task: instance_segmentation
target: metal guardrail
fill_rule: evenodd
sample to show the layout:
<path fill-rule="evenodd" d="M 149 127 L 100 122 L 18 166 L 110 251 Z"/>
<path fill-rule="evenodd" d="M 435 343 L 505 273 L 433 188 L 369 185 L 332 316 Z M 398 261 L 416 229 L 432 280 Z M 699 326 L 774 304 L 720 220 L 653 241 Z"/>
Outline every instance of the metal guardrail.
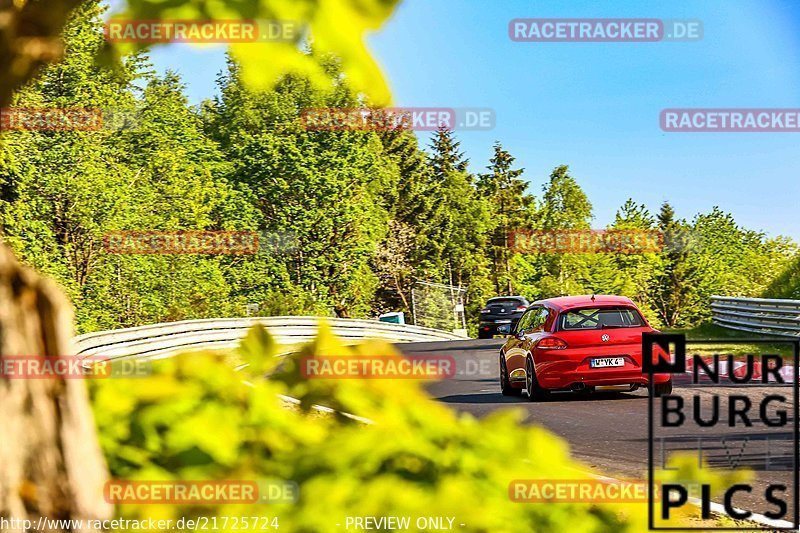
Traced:
<path fill-rule="evenodd" d="M 370 320 L 288 316 L 275 317 L 263 317 L 193 320 L 159 324 L 80 335 L 73 340 L 73 353 L 80 356 L 101 356 L 105 358 L 140 357 L 153 358 L 166 357 L 180 351 L 235 347 L 253 324 L 259 323 L 267 328 L 279 344 L 292 344 L 306 342 L 314 338 L 321 320 L 326 321 L 337 336 L 348 342 L 370 339 L 381 339 L 393 342 L 418 342 L 444 340 L 462 340 L 466 338 L 453 333 L 424 327 L 394 324 Z"/>
<path fill-rule="evenodd" d="M 742 298 L 717 296 L 711 296 L 712 322 L 726 328 L 762 334 L 795 337 L 800 337 L 800 300 L 776 299 Z"/>

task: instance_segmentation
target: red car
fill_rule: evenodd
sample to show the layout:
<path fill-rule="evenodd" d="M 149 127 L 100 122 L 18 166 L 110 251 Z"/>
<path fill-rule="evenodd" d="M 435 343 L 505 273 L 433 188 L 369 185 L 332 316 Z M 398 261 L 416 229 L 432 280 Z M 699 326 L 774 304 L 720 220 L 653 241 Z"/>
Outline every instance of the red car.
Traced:
<path fill-rule="evenodd" d="M 650 327 L 635 304 L 626 297 L 597 295 L 560 297 L 536 301 L 527 309 L 501 350 L 500 363 L 500 382 L 503 395 L 514 395 L 526 390 L 529 401 L 544 400 L 552 390 L 566 390 L 590 392 L 601 386 L 610 386 L 631 391 L 643 386 L 650 386 L 648 375 L 642 372 L 642 333 L 657 331 Z M 671 374 L 654 374 L 654 395 L 669 394 L 672 390 Z"/>

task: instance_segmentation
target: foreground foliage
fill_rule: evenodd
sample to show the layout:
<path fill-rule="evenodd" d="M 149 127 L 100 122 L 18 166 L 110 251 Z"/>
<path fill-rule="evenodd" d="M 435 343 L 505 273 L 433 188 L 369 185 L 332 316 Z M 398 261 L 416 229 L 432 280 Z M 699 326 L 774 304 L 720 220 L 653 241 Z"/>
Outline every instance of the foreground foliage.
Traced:
<path fill-rule="evenodd" d="M 316 340 L 288 359 L 274 358 L 275 346 L 265 330 L 256 327 L 242 343 L 238 355 L 250 363 L 242 372 L 224 363 L 224 356 L 198 352 L 156 362 L 151 378 L 93 382 L 92 395 L 103 448 L 114 478 L 141 480 L 236 479 L 283 479 L 299 483 L 299 500 L 294 504 L 188 507 L 173 505 L 120 506 L 119 513 L 123 517 L 168 518 L 199 516 L 277 516 L 283 531 L 334 531 L 346 516 L 451 516 L 468 531 L 644 531 L 645 504 L 536 504 L 512 502 L 507 494 L 510 481 L 517 479 L 582 479 L 587 470 L 570 458 L 565 443 L 544 429 L 522 425 L 521 411 L 504 411 L 480 420 L 457 414 L 426 396 L 415 380 L 305 380 L 300 374 L 298 361 L 312 355 L 396 354 L 390 345 L 374 342 L 348 348 L 323 328 Z M 322 404 L 371 419 L 374 423 L 364 424 L 339 415 L 319 416 L 311 405 Z M 275 394 L 286 394 L 302 400 L 299 409 L 287 409 Z"/>

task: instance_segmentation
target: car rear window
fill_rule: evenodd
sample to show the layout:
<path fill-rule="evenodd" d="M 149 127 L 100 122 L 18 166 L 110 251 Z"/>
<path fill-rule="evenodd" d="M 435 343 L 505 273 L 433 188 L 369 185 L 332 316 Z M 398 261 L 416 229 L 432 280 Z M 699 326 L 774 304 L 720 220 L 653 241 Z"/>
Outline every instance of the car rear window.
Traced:
<path fill-rule="evenodd" d="M 640 314 L 636 309 L 625 307 L 606 307 L 602 308 L 589 308 L 575 309 L 562 313 L 559 319 L 559 329 L 564 330 L 591 330 L 607 328 L 634 327 L 639 327 L 644 326 L 644 322 Z"/>
<path fill-rule="evenodd" d="M 500 299 L 492 299 L 487 302 L 487 305 L 492 305 L 517 306 L 525 304 L 524 300 L 520 299 L 512 298 L 504 298 Z"/>

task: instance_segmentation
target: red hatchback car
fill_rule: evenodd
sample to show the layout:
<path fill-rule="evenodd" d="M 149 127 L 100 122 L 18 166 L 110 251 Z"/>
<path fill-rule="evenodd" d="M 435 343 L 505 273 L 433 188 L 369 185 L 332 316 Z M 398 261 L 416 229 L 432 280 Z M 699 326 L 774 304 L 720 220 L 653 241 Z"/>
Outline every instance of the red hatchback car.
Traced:
<path fill-rule="evenodd" d="M 597 295 L 560 297 L 536 301 L 527 309 L 501 350 L 500 361 L 500 376 L 501 390 L 504 395 L 515 395 L 526 389 L 528 398 L 532 401 L 545 399 L 552 390 L 593 391 L 597 387 L 614 386 L 619 389 L 632 391 L 642 386 L 650 386 L 648 375 L 642 372 L 642 333 L 655 331 L 648 324 L 635 304 L 626 297 Z M 668 394 L 673 390 L 670 374 L 654 374 L 654 395 Z"/>

